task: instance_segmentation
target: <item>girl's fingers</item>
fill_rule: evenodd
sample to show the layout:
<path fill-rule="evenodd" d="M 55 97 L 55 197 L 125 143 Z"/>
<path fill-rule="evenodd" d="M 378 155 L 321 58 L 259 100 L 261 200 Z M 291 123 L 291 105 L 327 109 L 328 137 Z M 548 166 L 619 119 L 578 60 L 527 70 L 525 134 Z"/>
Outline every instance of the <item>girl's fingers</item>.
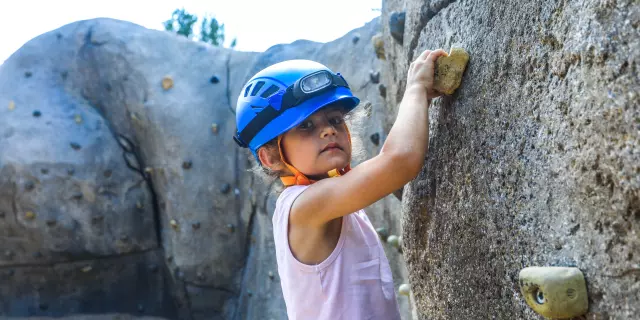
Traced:
<path fill-rule="evenodd" d="M 425 60 L 432 52 L 431 50 L 425 50 L 424 52 L 420 54 L 420 56 L 415 60 L 417 61 L 421 60 Z"/>
<path fill-rule="evenodd" d="M 448 54 L 444 51 L 441 49 L 436 49 L 438 50 L 431 51 L 427 58 L 435 62 L 440 56 L 448 56 Z"/>

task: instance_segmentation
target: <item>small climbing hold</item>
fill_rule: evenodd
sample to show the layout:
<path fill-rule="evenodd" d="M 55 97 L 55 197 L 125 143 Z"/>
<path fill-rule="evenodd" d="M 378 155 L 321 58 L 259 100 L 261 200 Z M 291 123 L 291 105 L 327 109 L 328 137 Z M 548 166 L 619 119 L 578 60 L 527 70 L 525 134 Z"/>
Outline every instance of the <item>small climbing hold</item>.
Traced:
<path fill-rule="evenodd" d="M 248 297 L 252 297 L 253 293 L 251 290 L 247 290 L 247 293 Z"/>
<path fill-rule="evenodd" d="M 162 80 L 162 87 L 164 90 L 168 90 L 172 88 L 173 86 L 173 81 L 171 77 L 169 76 L 165 76 Z"/>
<path fill-rule="evenodd" d="M 34 110 L 32 114 L 34 118 L 35 117 L 39 117 L 43 114 L 38 110 Z"/>
<path fill-rule="evenodd" d="M 171 227 L 174 229 L 178 229 L 179 226 L 176 220 L 175 219 L 171 219 L 170 222 Z"/>
<path fill-rule="evenodd" d="M 50 227 L 55 226 L 57 223 L 56 219 L 50 218 L 45 221 L 46 225 Z"/>
<path fill-rule="evenodd" d="M 521 293 L 527 303 L 534 311 L 547 318 L 557 318 L 561 319 L 578 317 L 585 314 L 588 309 L 588 298 L 586 284 L 583 274 L 578 268 L 572 267 L 528 267 L 521 270 L 519 274 L 519 284 Z"/>
<path fill-rule="evenodd" d="M 154 169 L 153 171 L 153 168 L 149 167 L 145 167 L 144 172 L 149 175 L 153 173 Z"/>
<path fill-rule="evenodd" d="M 24 187 L 26 191 L 30 191 L 34 189 L 35 187 L 35 186 L 34 182 L 29 180 L 25 183 Z"/>
<path fill-rule="evenodd" d="M 218 77 L 214 75 L 214 77 L 213 75 L 210 79 L 210 83 L 215 84 L 219 83 L 220 81 Z"/>
<path fill-rule="evenodd" d="M 188 160 L 189 161 L 184 161 L 182 165 L 182 168 L 185 169 L 191 169 L 192 167 L 192 161 Z"/>
<path fill-rule="evenodd" d="M 273 280 L 274 279 L 274 275 L 272 271 L 269 271 L 268 273 L 268 277 Z"/>
<path fill-rule="evenodd" d="M 136 203 L 136 208 L 139 210 L 144 209 L 144 204 L 139 200 L 137 200 Z"/>
<path fill-rule="evenodd" d="M 235 226 L 232 224 L 228 224 L 227 227 L 227 229 L 229 233 L 233 233 L 235 230 Z"/>
<path fill-rule="evenodd" d="M 387 94 L 386 87 L 384 84 L 379 84 L 379 86 L 378 86 L 380 97 L 381 95 L 384 99 L 386 96 L 386 92 Z"/>
<path fill-rule="evenodd" d="M 354 44 L 358 43 L 360 39 L 360 35 L 357 33 L 353 35 L 352 39 L 352 43 Z"/>
<path fill-rule="evenodd" d="M 24 74 L 24 75 L 26 78 L 30 78 L 32 76 L 32 72 L 28 71 L 27 70 Z"/>
<path fill-rule="evenodd" d="M 372 83 L 377 84 L 379 83 L 380 77 L 380 72 L 378 71 L 370 70 L 369 76 Z"/>
<path fill-rule="evenodd" d="M 15 108 L 15 102 L 11 100 L 10 102 L 9 100 L 8 109 L 9 111 L 13 111 Z"/>
<path fill-rule="evenodd" d="M 225 185 L 224 183 L 220 189 L 220 191 L 222 194 L 226 194 L 230 192 L 231 190 L 231 185 L 229 183 L 225 183 Z"/>
<path fill-rule="evenodd" d="M 211 126 L 211 129 L 213 134 L 217 134 L 218 132 L 218 125 L 217 123 L 213 123 Z"/>
<path fill-rule="evenodd" d="M 389 236 L 389 234 L 386 228 L 384 227 L 380 227 L 376 229 L 376 231 L 379 236 L 381 240 L 386 242 Z"/>
<path fill-rule="evenodd" d="M 397 248 L 399 247 L 399 243 L 398 236 L 394 235 L 390 235 L 387 239 L 387 243 L 393 247 Z"/>
<path fill-rule="evenodd" d="M 410 285 L 405 283 L 404 283 L 400 285 L 398 289 L 398 293 L 401 295 L 408 296 L 410 296 Z"/>
<path fill-rule="evenodd" d="M 377 58 L 382 60 L 386 60 L 384 46 L 383 34 L 379 33 L 370 38 L 375 51 Z"/>
<path fill-rule="evenodd" d="M 374 145 L 378 146 L 379 144 L 379 140 L 380 138 L 379 133 L 375 133 L 370 136 L 370 139 Z"/>
<path fill-rule="evenodd" d="M 77 124 L 81 124 L 83 120 L 81 115 L 77 114 L 74 116 L 74 120 Z"/>
<path fill-rule="evenodd" d="M 237 188 L 234 189 L 234 194 L 237 196 L 241 195 L 240 194 L 240 190 Z"/>
<path fill-rule="evenodd" d="M 70 145 L 74 150 L 78 150 L 82 148 L 81 147 L 78 143 L 74 142 L 71 142 Z"/>
<path fill-rule="evenodd" d="M 92 269 L 92 267 L 90 266 L 86 266 L 82 268 L 81 267 L 81 271 L 84 273 L 90 272 Z"/>
<path fill-rule="evenodd" d="M 389 18 L 389 28 L 391 36 L 396 40 L 401 43 L 403 42 L 403 37 L 405 26 L 406 13 L 403 11 L 401 12 L 392 12 Z"/>
<path fill-rule="evenodd" d="M 192 227 L 194 230 L 198 230 L 200 228 L 201 224 L 200 222 L 194 222 L 193 224 L 192 222 Z"/>
<path fill-rule="evenodd" d="M 76 200 L 81 200 L 83 197 L 83 193 L 81 192 L 75 192 L 77 193 L 73 193 L 71 197 Z"/>
<path fill-rule="evenodd" d="M 440 92 L 450 95 L 460 86 L 465 69 L 469 59 L 469 54 L 464 49 L 456 47 L 452 47 L 449 52 L 448 56 L 442 56 L 437 59 L 434 80 L 434 89 Z"/>
<path fill-rule="evenodd" d="M 32 211 L 26 211 L 24 216 L 25 218 L 25 219 L 29 220 L 33 220 L 35 218 L 36 214 Z"/>

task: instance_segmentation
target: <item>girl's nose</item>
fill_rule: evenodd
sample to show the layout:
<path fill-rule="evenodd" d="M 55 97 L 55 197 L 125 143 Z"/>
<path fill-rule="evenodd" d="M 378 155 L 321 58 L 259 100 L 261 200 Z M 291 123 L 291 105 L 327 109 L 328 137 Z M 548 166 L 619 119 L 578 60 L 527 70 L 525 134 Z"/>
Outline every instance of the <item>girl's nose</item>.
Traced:
<path fill-rule="evenodd" d="M 321 132 L 321 137 L 324 138 L 330 135 L 336 135 L 337 133 L 337 131 L 335 127 L 331 124 L 327 122 L 325 124 L 324 122 Z"/>

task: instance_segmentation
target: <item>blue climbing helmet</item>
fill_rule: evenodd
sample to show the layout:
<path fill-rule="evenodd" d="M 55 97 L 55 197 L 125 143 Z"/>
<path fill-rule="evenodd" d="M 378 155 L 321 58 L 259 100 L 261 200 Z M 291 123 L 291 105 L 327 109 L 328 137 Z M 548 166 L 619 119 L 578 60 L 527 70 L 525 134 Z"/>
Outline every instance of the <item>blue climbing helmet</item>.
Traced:
<path fill-rule="evenodd" d="M 322 64 L 308 60 L 288 60 L 270 66 L 257 73 L 245 85 L 238 98 L 236 109 L 236 121 L 237 131 L 233 138 L 238 145 L 249 149 L 258 160 L 257 150 L 266 143 L 293 128 L 315 112 L 324 107 L 335 102 L 341 102 L 347 113 L 357 106 L 360 100 L 353 95 L 346 81 L 340 73 L 335 73 Z"/>

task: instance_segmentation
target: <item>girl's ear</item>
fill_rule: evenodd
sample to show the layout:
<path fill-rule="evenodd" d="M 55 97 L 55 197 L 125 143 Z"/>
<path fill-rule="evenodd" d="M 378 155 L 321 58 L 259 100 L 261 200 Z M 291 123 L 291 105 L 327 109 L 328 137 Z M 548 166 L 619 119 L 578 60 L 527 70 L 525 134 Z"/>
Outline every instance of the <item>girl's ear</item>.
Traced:
<path fill-rule="evenodd" d="M 276 171 L 281 170 L 283 166 L 281 161 L 278 161 L 281 159 L 276 159 L 270 151 L 267 147 L 263 147 L 258 150 L 258 155 L 259 159 L 263 166 L 264 166 L 272 170 L 272 171 Z"/>

